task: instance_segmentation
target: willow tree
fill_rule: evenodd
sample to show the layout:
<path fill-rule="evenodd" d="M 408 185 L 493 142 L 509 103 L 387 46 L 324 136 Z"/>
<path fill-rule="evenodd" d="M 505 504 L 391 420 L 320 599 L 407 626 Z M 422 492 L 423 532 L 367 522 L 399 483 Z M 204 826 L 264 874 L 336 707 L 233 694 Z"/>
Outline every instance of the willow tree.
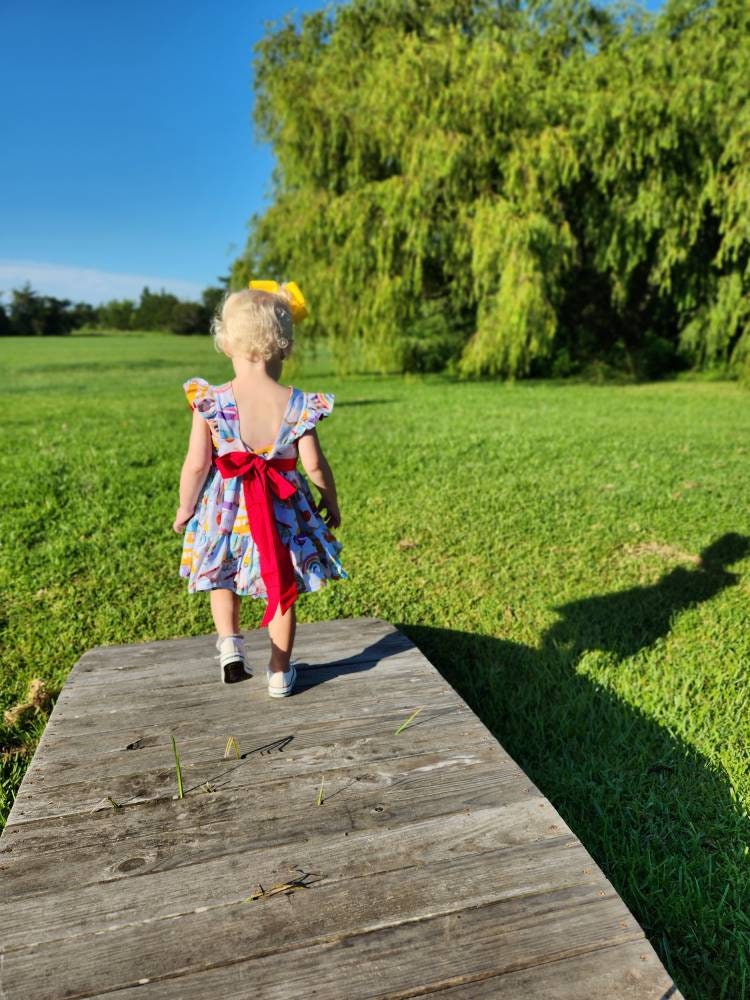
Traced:
<path fill-rule="evenodd" d="M 262 40 L 257 49 L 255 118 L 260 136 L 272 144 L 276 158 L 273 204 L 253 221 L 247 249 L 232 271 L 235 285 L 253 275 L 292 276 L 307 290 L 315 310 L 306 332 L 331 336 L 342 368 L 356 347 L 383 369 L 451 366 L 463 374 L 521 375 L 620 351 L 642 363 L 673 364 L 678 349 L 700 363 L 740 356 L 750 345 L 748 303 L 748 83 L 750 76 L 748 17 L 744 0 L 671 2 L 656 20 L 636 9 L 616 17 L 582 0 L 519 4 L 516 0 L 355 0 L 344 6 L 286 21 Z"/>

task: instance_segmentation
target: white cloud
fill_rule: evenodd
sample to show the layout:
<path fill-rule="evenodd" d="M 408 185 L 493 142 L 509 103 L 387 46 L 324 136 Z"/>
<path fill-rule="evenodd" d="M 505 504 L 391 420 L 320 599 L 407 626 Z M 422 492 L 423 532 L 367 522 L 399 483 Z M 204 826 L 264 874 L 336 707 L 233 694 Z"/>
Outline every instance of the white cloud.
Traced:
<path fill-rule="evenodd" d="M 183 299 L 199 300 L 203 286 L 189 281 L 145 275 L 124 274 L 88 268 L 73 267 L 41 262 L 0 259 L 0 291 L 4 292 L 6 301 L 11 289 L 19 288 L 27 282 L 38 293 L 97 305 L 112 298 L 127 298 L 138 300 L 144 285 L 152 291 L 164 289 Z"/>

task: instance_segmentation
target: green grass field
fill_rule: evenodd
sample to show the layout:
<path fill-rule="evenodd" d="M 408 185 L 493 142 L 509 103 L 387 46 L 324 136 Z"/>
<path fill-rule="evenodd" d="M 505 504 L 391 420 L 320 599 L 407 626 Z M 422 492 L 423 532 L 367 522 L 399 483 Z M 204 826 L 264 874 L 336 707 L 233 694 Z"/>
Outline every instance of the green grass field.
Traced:
<path fill-rule="evenodd" d="M 623 896 L 687 998 L 750 997 L 750 634 L 747 611 L 750 594 L 750 395 L 733 384 L 677 382 L 623 387 L 552 384 L 459 383 L 442 377 L 334 376 L 322 355 L 284 373 L 283 382 L 337 394 L 334 414 L 320 425 L 319 435 L 336 475 L 342 511 L 343 560 L 351 578 L 297 601 L 299 621 L 373 614 L 393 622 L 414 640 L 554 804 Z M 94 645 L 146 641 L 213 631 L 206 595 L 189 595 L 177 572 L 182 540 L 170 530 L 191 417 L 180 384 L 192 374 L 220 383 L 232 374 L 206 338 L 126 335 L 51 339 L 5 339 L 0 348 L 5 379 L 2 467 L 3 710 L 24 699 L 29 679 L 39 676 L 57 690 L 78 656 Z M 45 718 L 41 712 L 2 728 L 4 816 Z M 261 601 L 243 604 L 243 627 L 252 628 L 261 620 Z"/>

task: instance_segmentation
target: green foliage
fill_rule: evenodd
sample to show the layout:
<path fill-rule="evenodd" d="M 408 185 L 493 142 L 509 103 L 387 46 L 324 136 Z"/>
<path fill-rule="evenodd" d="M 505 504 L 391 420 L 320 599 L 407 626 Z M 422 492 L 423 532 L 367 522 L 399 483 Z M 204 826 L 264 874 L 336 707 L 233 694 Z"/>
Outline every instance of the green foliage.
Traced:
<path fill-rule="evenodd" d="M 201 303 L 209 318 L 213 316 L 218 310 L 226 293 L 226 284 L 222 287 L 210 286 L 205 288 L 202 293 L 201 299 Z M 225 282 L 228 283 L 228 277 Z"/>
<path fill-rule="evenodd" d="M 200 302 L 179 299 L 174 295 L 165 291 L 154 292 L 144 286 L 138 305 L 129 300 L 112 301 L 101 307 L 99 325 L 105 328 L 129 330 L 162 330 L 180 334 L 208 333 L 213 315 L 218 308 L 225 293 L 225 288 L 210 286 L 203 290 Z"/>
<path fill-rule="evenodd" d="M 63 300 L 50 296 L 41 296 L 27 283 L 20 289 L 13 289 L 5 323 L 0 322 L 0 332 L 9 335 L 29 335 L 44 336 L 62 334 L 67 334 L 76 326 L 81 324 L 77 322 L 80 311 L 86 307 L 79 304 L 73 311 L 70 300 Z"/>
<path fill-rule="evenodd" d="M 137 328 L 136 319 L 136 305 L 134 301 L 129 299 L 118 300 L 113 299 L 100 306 L 98 313 L 98 321 L 101 328 L 125 331 Z"/>
<path fill-rule="evenodd" d="M 70 308 L 70 313 L 74 330 L 86 326 L 94 326 L 98 320 L 98 309 L 90 304 L 85 302 L 78 302 Z"/>
<path fill-rule="evenodd" d="M 255 117 L 260 136 L 273 144 L 277 162 L 274 204 L 252 219 L 248 247 L 231 272 L 235 288 L 252 276 L 294 277 L 306 291 L 314 308 L 306 329 L 312 338 L 329 333 L 342 372 L 356 355 L 384 369 L 419 370 L 445 364 L 465 376 L 547 374 L 564 367 L 573 373 L 593 362 L 623 365 L 637 377 L 685 365 L 740 364 L 750 341 L 750 17 L 745 0 L 671 0 L 655 18 L 634 7 L 613 13 L 581 0 L 550 0 L 522 5 L 512 0 L 353 0 L 348 4 L 281 23 L 257 45 Z"/>
<path fill-rule="evenodd" d="M 168 329 L 174 312 L 179 303 L 179 299 L 174 295 L 163 290 L 159 292 L 151 292 L 148 287 L 143 287 L 139 304 L 135 312 L 134 320 L 136 329 Z"/>
<path fill-rule="evenodd" d="M 211 316 L 200 302 L 176 302 L 171 310 L 167 324 L 167 328 L 176 334 L 189 334 L 203 332 L 208 332 Z"/>
<path fill-rule="evenodd" d="M 27 283 L 23 288 L 12 291 L 8 311 L 0 303 L 0 335 L 49 335 L 64 334 L 83 326 L 96 327 L 107 330 L 130 331 L 147 329 L 152 330 L 166 330 L 180 334 L 207 333 L 210 328 L 211 318 L 219 307 L 225 293 L 225 288 L 209 286 L 203 290 L 200 302 L 184 301 L 165 291 L 153 292 L 147 287 L 143 288 L 138 305 L 131 299 L 111 300 L 97 307 L 81 302 L 74 305 L 69 301 L 39 295 Z"/>
<path fill-rule="evenodd" d="M 0 336 L 12 335 L 13 330 L 10 318 L 3 304 L 0 302 Z"/>

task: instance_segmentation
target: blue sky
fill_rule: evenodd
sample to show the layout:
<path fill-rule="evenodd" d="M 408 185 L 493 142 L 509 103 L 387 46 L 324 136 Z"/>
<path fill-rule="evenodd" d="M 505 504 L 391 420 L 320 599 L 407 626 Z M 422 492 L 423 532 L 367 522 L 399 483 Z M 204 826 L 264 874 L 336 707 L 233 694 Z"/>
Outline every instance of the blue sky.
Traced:
<path fill-rule="evenodd" d="M 263 35 L 265 23 L 293 10 L 301 12 L 322 8 L 321 0 L 222 1 L 131 0 L 113 5 L 89 0 L 9 2 L 0 16 L 0 108 L 2 131 L 0 162 L 0 290 L 7 292 L 27 280 L 40 292 L 96 303 L 112 297 L 137 297 L 143 285 L 171 290 L 182 297 L 194 297 L 226 271 L 245 243 L 247 221 L 268 199 L 273 161 L 270 150 L 254 141 L 251 119 L 253 45 Z M 653 10 L 660 0 L 646 3 Z"/>

